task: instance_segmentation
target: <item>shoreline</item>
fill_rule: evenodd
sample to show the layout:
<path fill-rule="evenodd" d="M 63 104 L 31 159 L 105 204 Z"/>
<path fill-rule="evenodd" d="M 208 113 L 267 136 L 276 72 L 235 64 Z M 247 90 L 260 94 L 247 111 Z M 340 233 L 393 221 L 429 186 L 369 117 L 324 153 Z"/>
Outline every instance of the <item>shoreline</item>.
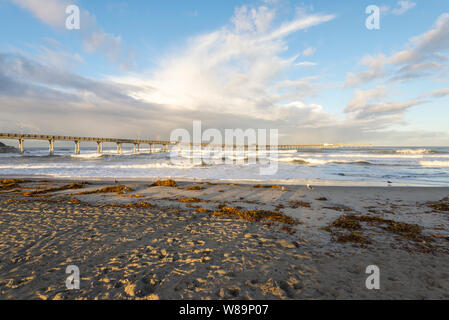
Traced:
<path fill-rule="evenodd" d="M 0 299 L 270 299 L 449 299 L 449 276 L 446 271 L 449 264 L 449 224 L 447 208 L 449 204 L 449 188 L 383 187 L 316 187 L 310 191 L 304 186 L 288 186 L 176 181 L 176 186 L 157 186 L 148 181 L 119 182 L 101 181 L 78 184 L 71 180 L 34 180 L 29 182 L 11 181 L 0 184 Z M 68 291 L 65 287 L 65 268 L 69 265 L 78 265 L 81 273 L 81 290 Z M 379 266 L 381 273 L 381 290 L 369 290 L 365 287 L 366 267 L 373 264 Z"/>
<path fill-rule="evenodd" d="M 82 181 L 104 183 L 110 183 L 116 180 L 120 181 L 122 183 L 136 183 L 134 182 L 145 183 L 161 180 L 172 179 L 181 182 L 191 183 L 200 182 L 210 182 L 218 184 L 229 184 L 252 185 L 257 184 L 270 185 L 277 184 L 287 186 L 304 186 L 308 184 L 319 187 L 377 187 L 382 188 L 386 187 L 391 188 L 399 187 L 406 188 L 449 188 L 449 185 L 434 185 L 395 183 L 388 186 L 388 183 L 374 182 L 341 181 L 335 180 L 302 179 L 282 180 L 276 179 L 268 180 L 246 179 L 210 179 L 188 178 L 172 176 L 148 177 L 126 177 L 122 178 L 118 177 L 109 178 L 101 177 L 57 177 L 46 175 L 0 175 L 0 179 L 24 179 L 34 181 L 40 181 L 44 180 L 49 181 L 70 182 L 77 181 Z"/>

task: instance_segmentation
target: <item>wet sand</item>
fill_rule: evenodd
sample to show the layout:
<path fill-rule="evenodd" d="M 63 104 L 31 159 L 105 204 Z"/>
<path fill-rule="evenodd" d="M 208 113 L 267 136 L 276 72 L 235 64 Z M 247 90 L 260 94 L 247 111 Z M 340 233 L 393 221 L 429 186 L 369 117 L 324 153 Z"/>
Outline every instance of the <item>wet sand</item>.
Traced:
<path fill-rule="evenodd" d="M 153 186 L 151 182 L 91 182 L 77 185 L 72 181 L 35 180 L 31 181 L 1 181 L 0 186 L 0 299 L 445 299 L 449 298 L 449 210 L 449 188 L 373 187 L 319 187 L 309 190 L 304 186 L 267 186 L 179 182 L 174 186 Z M 67 290 L 65 283 L 67 276 L 65 272 L 68 265 L 78 265 L 81 274 L 80 290 Z M 380 290 L 368 290 L 365 285 L 367 265 L 377 265 L 380 270 Z"/>

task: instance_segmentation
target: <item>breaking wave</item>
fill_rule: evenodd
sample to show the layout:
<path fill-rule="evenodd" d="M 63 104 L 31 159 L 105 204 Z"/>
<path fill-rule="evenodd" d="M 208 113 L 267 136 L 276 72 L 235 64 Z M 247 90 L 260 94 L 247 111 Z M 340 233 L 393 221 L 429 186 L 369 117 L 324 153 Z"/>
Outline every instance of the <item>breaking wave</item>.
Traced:
<path fill-rule="evenodd" d="M 282 159 L 278 159 L 278 161 L 284 162 L 295 163 L 293 164 L 314 165 L 324 165 L 333 163 L 336 164 L 353 164 L 376 165 L 376 163 L 371 162 L 364 160 L 352 160 L 330 159 L 326 159 L 304 158 L 284 158 Z"/>
<path fill-rule="evenodd" d="M 396 150 L 396 153 L 401 154 L 413 154 L 411 155 L 420 154 L 425 154 L 438 153 L 437 151 L 429 149 L 399 149 L 401 150 Z"/>
<path fill-rule="evenodd" d="M 420 161 L 420 165 L 424 167 L 449 167 L 449 161 Z"/>

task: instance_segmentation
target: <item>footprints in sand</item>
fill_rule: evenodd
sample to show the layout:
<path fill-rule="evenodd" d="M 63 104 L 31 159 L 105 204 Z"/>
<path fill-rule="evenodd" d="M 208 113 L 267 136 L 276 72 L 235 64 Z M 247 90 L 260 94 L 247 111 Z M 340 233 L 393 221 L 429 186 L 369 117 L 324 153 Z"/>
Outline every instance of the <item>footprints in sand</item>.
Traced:
<path fill-rule="evenodd" d="M 290 186 L 287 191 L 273 186 L 268 187 L 234 186 L 203 184 L 199 185 L 164 182 L 160 185 L 137 184 L 129 185 L 134 191 L 116 186 L 110 189 L 103 185 L 83 185 L 80 189 L 68 190 L 65 183 L 31 183 L 6 181 L 0 197 L 0 299 L 274 299 L 291 299 L 347 297 L 366 288 L 351 282 L 360 273 L 347 263 L 344 255 L 359 257 L 362 249 L 329 241 L 330 233 L 319 228 L 355 211 L 344 208 L 356 208 L 356 203 L 342 199 L 335 201 L 332 192 L 307 192 L 307 196 Z M 360 211 L 379 218 L 349 218 L 356 222 L 354 232 L 374 227 L 395 237 L 414 229 L 406 225 L 394 223 L 408 207 L 390 208 L 395 210 L 394 220 L 383 216 L 386 212 L 373 208 L 364 208 L 375 204 L 360 202 Z M 81 290 L 68 292 L 65 288 L 65 267 L 72 264 L 80 268 Z M 436 219 L 431 231 L 442 235 L 434 243 L 446 243 L 447 220 L 439 219 L 440 211 L 427 214 L 425 218 Z M 386 261 L 383 254 L 373 255 L 373 250 L 366 248 L 362 256 L 367 258 L 376 257 L 389 266 L 394 266 L 398 255 L 392 254 Z M 413 283 L 433 288 L 433 272 L 428 272 L 422 281 L 416 276 Z M 415 261 L 402 250 L 401 265 L 411 265 Z M 428 263 L 439 270 L 439 255 L 433 260 Z M 30 197 L 20 197 L 26 190 L 32 193 Z M 396 284 L 390 288 L 407 293 Z M 338 231 L 340 224 L 334 224 L 331 229 Z M 180 200 L 200 198 L 201 202 Z M 435 210 L 444 208 L 439 201 Z M 297 212 L 304 215 L 294 219 Z M 270 202 L 274 195 L 278 202 Z"/>
<path fill-rule="evenodd" d="M 216 220 L 204 215 L 193 222 L 185 218 L 191 213 L 167 214 L 153 208 L 151 214 L 141 214 L 146 208 L 119 208 L 95 207 L 77 204 L 76 214 L 70 214 L 72 203 L 37 202 L 11 202 L 1 207 L 0 212 L 2 246 L 0 252 L 4 261 L 10 261 L 16 257 L 14 268 L 0 268 L 0 279 L 10 279 L 2 287 L 0 295 L 9 298 L 18 297 L 54 299 L 80 298 L 95 299 L 150 299 L 247 298 L 257 299 L 295 296 L 295 290 L 289 293 L 280 287 L 281 282 L 299 276 L 292 264 L 300 266 L 305 262 L 294 258 L 297 249 L 287 232 L 282 234 L 285 239 L 280 239 L 262 225 L 238 220 Z M 65 292 L 65 278 L 64 267 L 67 263 L 79 265 L 81 276 L 81 291 Z M 257 279 L 249 286 L 245 285 L 248 279 Z M 31 206 L 36 213 L 28 213 Z"/>

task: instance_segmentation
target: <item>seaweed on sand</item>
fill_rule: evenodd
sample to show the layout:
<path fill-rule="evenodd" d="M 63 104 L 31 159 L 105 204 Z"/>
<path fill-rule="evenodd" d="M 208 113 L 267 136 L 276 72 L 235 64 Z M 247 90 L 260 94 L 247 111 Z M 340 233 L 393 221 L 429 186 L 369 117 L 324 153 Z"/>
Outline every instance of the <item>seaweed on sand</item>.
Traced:
<path fill-rule="evenodd" d="M 123 193 L 134 191 L 133 189 L 124 185 L 120 185 L 116 186 L 112 186 L 99 189 L 96 190 L 81 192 L 74 195 L 86 195 L 93 194 L 106 193 L 110 193 L 125 194 Z"/>
<path fill-rule="evenodd" d="M 82 188 L 87 184 L 89 183 L 85 182 L 76 182 L 78 183 L 74 183 L 57 187 L 43 189 L 31 191 L 24 192 L 22 196 L 29 197 L 37 196 L 41 195 L 46 194 L 53 192 L 68 190 L 75 189 L 80 189 Z"/>
<path fill-rule="evenodd" d="M 334 227 L 335 228 L 345 229 L 351 231 L 362 230 L 361 222 L 376 226 L 388 232 L 398 235 L 403 238 L 417 242 L 424 243 L 432 242 L 433 240 L 431 237 L 423 235 L 422 232 L 423 228 L 419 225 L 385 219 L 379 217 L 350 214 L 348 215 L 344 215 L 335 220 L 328 226 L 322 229 L 332 233 Z"/>
<path fill-rule="evenodd" d="M 152 206 L 150 203 L 146 202 L 138 202 L 138 203 L 120 204 L 109 204 L 103 205 L 103 207 L 122 208 L 151 208 Z"/>
<path fill-rule="evenodd" d="M 353 232 L 352 232 L 348 234 L 344 234 L 340 235 L 336 238 L 335 239 L 336 242 L 341 243 L 346 243 L 348 242 L 357 243 L 361 245 L 363 248 L 366 244 L 370 244 L 371 242 L 372 241 L 368 238 L 360 234 Z"/>
<path fill-rule="evenodd" d="M 427 205 L 431 208 L 438 211 L 449 211 L 449 197 L 447 197 L 439 201 L 433 202 L 428 202 Z"/>
<path fill-rule="evenodd" d="M 149 208 L 153 206 L 150 203 L 146 202 L 139 202 L 137 203 L 132 203 L 124 205 L 122 206 L 124 207 L 141 208 Z"/>
<path fill-rule="evenodd" d="M 198 198 L 179 198 L 178 200 L 179 202 L 188 203 L 195 203 L 202 202 L 202 200 Z"/>
<path fill-rule="evenodd" d="M 256 184 L 258 185 L 254 185 L 253 188 L 266 188 L 281 189 L 282 187 L 278 185 L 266 185 Z"/>
<path fill-rule="evenodd" d="M 328 226 L 333 227 L 340 228 L 350 230 L 358 230 L 362 229 L 362 227 L 359 221 L 353 217 L 356 217 L 352 215 L 349 216 L 347 215 L 339 217 Z"/>
<path fill-rule="evenodd" d="M 343 211 L 345 212 L 349 212 L 353 211 L 352 209 L 347 207 L 341 206 L 332 206 L 334 207 L 329 206 L 325 206 L 324 208 L 323 206 L 323 209 L 327 209 L 341 212 Z"/>
<path fill-rule="evenodd" d="M 2 179 L 4 180 L 0 180 L 0 183 L 3 185 L 11 184 L 15 183 L 17 184 L 26 182 L 25 180 L 21 179 Z"/>
<path fill-rule="evenodd" d="M 155 186 L 172 187 L 177 187 L 177 186 L 176 182 L 170 179 L 166 179 L 168 180 L 158 180 L 150 186 Z"/>
<path fill-rule="evenodd" d="M 278 222 L 290 225 L 296 225 L 300 223 L 292 218 L 277 211 L 259 210 L 242 210 L 238 208 L 229 207 L 225 205 L 219 205 L 218 210 L 211 213 L 215 216 L 227 216 L 240 218 L 252 222 L 261 221 L 266 220 Z"/>
<path fill-rule="evenodd" d="M 284 226 L 280 229 L 286 232 L 291 235 L 293 235 L 297 232 L 294 229 L 288 226 Z"/>
<path fill-rule="evenodd" d="M 197 190 L 201 190 L 205 189 L 201 186 L 197 185 L 195 186 L 187 187 L 186 190 L 191 191 Z"/>
<path fill-rule="evenodd" d="M 290 207 L 295 209 L 299 207 L 311 208 L 309 207 L 311 207 L 310 203 L 302 201 L 290 201 L 289 203 Z"/>
<path fill-rule="evenodd" d="M 138 194 L 131 194 L 127 196 L 130 198 L 144 198 L 145 196 Z"/>
<path fill-rule="evenodd" d="M 18 179 L 4 179 L 0 181 L 0 190 L 8 190 L 20 187 L 20 183 L 24 183 L 25 181 L 26 180 Z"/>

